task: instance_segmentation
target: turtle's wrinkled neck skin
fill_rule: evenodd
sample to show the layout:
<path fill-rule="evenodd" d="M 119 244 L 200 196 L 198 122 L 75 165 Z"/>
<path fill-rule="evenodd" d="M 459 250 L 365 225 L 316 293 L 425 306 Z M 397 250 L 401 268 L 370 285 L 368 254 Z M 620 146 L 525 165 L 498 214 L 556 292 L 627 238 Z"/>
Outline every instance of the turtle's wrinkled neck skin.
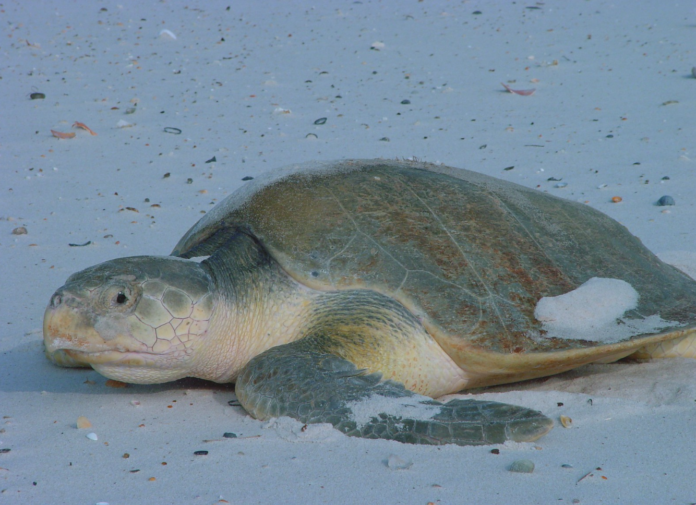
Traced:
<path fill-rule="evenodd" d="M 220 251 L 200 264 L 212 278 L 218 308 L 212 318 L 208 338 L 199 350 L 191 375 L 216 382 L 233 382 L 240 371 L 250 359 L 271 347 L 291 342 L 301 337 L 310 307 L 317 294 L 292 280 L 253 237 L 239 232 Z"/>

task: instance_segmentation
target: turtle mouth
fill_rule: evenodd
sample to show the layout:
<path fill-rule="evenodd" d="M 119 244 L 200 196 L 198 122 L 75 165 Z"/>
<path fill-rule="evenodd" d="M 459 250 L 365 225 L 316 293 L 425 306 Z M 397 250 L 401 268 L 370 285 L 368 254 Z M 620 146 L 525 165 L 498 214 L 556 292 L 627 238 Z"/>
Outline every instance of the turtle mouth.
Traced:
<path fill-rule="evenodd" d="M 154 361 L 150 356 L 154 358 L 157 354 L 153 353 L 143 352 L 108 350 L 87 352 L 75 349 L 60 349 L 70 357 L 77 361 L 92 365 L 107 364 L 115 364 L 127 366 L 145 366 Z"/>

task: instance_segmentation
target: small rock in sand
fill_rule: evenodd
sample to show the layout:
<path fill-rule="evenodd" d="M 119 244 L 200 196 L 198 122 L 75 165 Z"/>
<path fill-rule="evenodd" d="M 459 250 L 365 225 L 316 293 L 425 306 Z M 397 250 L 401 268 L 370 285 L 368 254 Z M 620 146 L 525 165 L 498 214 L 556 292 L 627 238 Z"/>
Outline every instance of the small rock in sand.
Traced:
<path fill-rule="evenodd" d="M 519 473 L 532 473 L 535 467 L 534 463 L 530 460 L 526 459 L 517 460 L 512 463 L 509 467 L 509 471 Z"/>
<path fill-rule="evenodd" d="M 413 463 L 412 461 L 407 461 L 395 455 L 389 455 L 387 462 L 387 467 L 393 470 L 404 470 L 408 469 L 412 467 Z"/>

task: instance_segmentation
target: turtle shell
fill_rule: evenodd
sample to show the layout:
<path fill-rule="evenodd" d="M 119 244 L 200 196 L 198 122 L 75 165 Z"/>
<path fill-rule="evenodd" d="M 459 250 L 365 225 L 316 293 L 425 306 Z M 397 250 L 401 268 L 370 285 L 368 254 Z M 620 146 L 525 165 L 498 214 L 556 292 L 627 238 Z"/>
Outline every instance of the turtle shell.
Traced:
<path fill-rule="evenodd" d="M 535 353 L 554 353 L 603 345 L 593 340 L 549 337 L 533 315 L 539 299 L 568 293 L 594 277 L 626 280 L 640 294 L 637 307 L 623 316 L 630 321 L 657 315 L 670 323 L 656 331 L 626 337 L 630 341 L 681 330 L 696 323 L 696 281 L 658 259 L 619 223 L 590 207 L 467 170 L 408 161 L 350 160 L 290 166 L 253 181 L 221 202 L 186 233 L 172 254 L 186 256 L 188 251 L 224 227 L 239 227 L 256 236 L 290 276 L 306 286 L 319 290 L 370 289 L 394 298 L 408 308 L 451 355 L 473 350 L 504 355 Z"/>

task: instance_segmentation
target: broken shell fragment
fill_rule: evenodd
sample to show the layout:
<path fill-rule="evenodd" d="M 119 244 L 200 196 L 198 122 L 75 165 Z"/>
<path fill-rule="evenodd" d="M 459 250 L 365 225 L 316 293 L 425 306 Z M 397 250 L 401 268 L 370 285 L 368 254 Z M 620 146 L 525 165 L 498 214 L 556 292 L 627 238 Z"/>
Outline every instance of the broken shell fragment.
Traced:
<path fill-rule="evenodd" d="M 92 427 L 92 425 L 90 421 L 84 416 L 79 416 L 77 420 L 76 425 L 78 429 L 84 429 Z"/>

